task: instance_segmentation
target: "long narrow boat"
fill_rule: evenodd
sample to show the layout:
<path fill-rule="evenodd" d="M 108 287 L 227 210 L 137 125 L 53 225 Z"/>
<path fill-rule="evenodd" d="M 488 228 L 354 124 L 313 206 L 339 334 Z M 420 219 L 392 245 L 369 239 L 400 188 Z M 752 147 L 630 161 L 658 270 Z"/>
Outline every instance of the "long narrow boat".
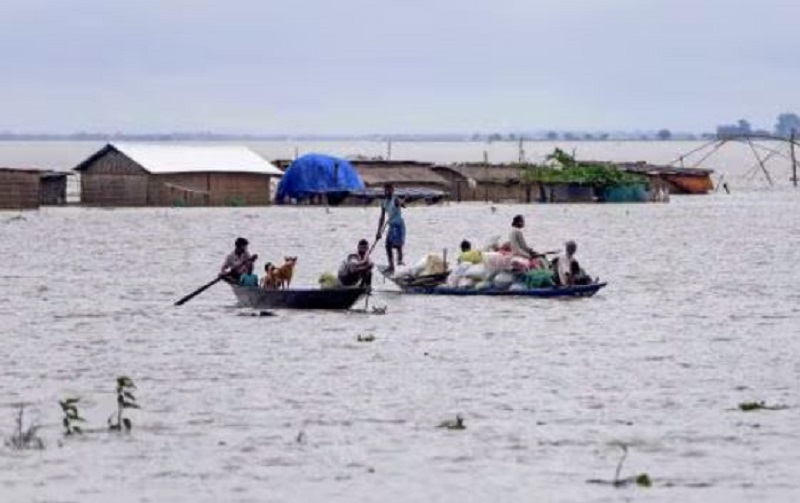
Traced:
<path fill-rule="evenodd" d="M 350 308 L 361 296 L 365 294 L 367 289 L 363 287 L 357 287 L 322 289 L 316 288 L 298 289 L 267 290 L 257 287 L 245 286 L 229 283 L 241 307 L 257 309 L 289 309 L 312 310 L 345 310 Z"/>
<path fill-rule="evenodd" d="M 395 277 L 390 274 L 386 267 L 379 266 L 378 270 L 385 278 L 391 281 L 399 287 L 403 293 L 412 294 L 433 295 L 469 296 L 537 297 L 542 298 L 567 297 L 591 297 L 608 284 L 597 281 L 588 285 L 561 286 L 557 287 L 537 288 L 521 290 L 488 288 L 483 289 L 448 287 L 444 285 L 450 272 L 423 276 L 413 278 Z"/>
<path fill-rule="evenodd" d="M 478 289 L 446 287 L 442 286 L 434 287 L 408 287 L 402 289 L 403 293 L 411 294 L 432 295 L 469 296 L 492 296 L 515 297 L 536 297 L 543 298 L 566 297 L 591 297 L 607 285 L 606 281 L 587 285 L 578 285 L 563 287 L 535 288 L 522 290 Z"/>

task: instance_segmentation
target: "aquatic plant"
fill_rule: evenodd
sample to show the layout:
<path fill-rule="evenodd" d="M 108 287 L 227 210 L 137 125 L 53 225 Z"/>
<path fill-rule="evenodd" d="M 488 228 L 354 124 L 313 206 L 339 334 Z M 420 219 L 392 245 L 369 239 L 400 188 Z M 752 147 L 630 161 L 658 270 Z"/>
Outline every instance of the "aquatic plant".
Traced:
<path fill-rule="evenodd" d="M 652 481 L 650 477 L 647 473 L 641 473 L 637 475 L 624 478 L 620 478 L 621 471 L 628 454 L 628 446 L 623 443 L 616 443 L 613 445 L 616 445 L 622 449 L 622 455 L 617 464 L 613 480 L 595 479 L 591 479 L 587 480 L 587 483 L 596 484 L 602 484 L 611 485 L 615 487 L 624 487 L 633 484 L 643 487 L 652 487 Z"/>
<path fill-rule="evenodd" d="M 789 407 L 785 405 L 766 405 L 764 401 L 759 402 L 744 402 L 739 404 L 739 410 L 747 412 L 747 411 L 762 410 L 783 410 Z"/>
<path fill-rule="evenodd" d="M 64 415 L 62 419 L 62 423 L 65 429 L 65 435 L 81 434 L 83 431 L 81 427 L 75 424 L 78 422 L 85 422 L 85 419 L 80 416 L 77 406 L 80 398 L 68 398 L 62 401 L 58 401 Z"/>
<path fill-rule="evenodd" d="M 15 450 L 43 450 L 45 447 L 43 440 L 37 434 L 39 427 L 36 423 L 31 423 L 26 429 L 24 423 L 24 404 L 20 403 L 18 406 L 18 411 L 16 421 L 16 426 L 14 434 L 5 441 L 5 445 Z"/>
<path fill-rule="evenodd" d="M 114 431 L 122 431 L 120 430 L 130 431 L 132 427 L 132 423 L 130 419 L 123 416 L 126 409 L 139 409 L 140 407 L 137 403 L 132 391 L 136 389 L 134 382 L 129 378 L 125 376 L 119 376 L 116 381 L 117 403 L 116 422 L 113 414 L 108 420 L 109 430 Z"/>
<path fill-rule="evenodd" d="M 646 179 L 642 176 L 623 171 L 613 164 L 587 164 L 576 161 L 574 157 L 557 147 L 552 153 L 547 156 L 547 163 L 542 165 L 532 164 L 519 164 L 522 180 L 529 183 L 566 183 L 586 185 L 597 187 L 610 187 L 638 183 L 645 183 Z"/>

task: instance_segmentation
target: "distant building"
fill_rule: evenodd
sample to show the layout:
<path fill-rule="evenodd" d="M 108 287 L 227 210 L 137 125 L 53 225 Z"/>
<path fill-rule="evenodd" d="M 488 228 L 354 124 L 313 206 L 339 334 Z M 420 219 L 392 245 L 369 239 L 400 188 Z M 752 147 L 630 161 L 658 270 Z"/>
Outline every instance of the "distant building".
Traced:
<path fill-rule="evenodd" d="M 721 125 L 717 126 L 717 131 L 716 135 L 718 138 L 722 138 L 751 135 L 752 131 L 750 123 L 746 120 L 740 119 L 736 125 Z"/>
<path fill-rule="evenodd" d="M 283 176 L 280 170 L 251 150 L 243 146 L 217 145 L 212 146 L 134 143 L 110 143 L 73 169 L 81 175 L 81 204 L 96 206 L 197 206 L 270 205 L 271 178 Z"/>

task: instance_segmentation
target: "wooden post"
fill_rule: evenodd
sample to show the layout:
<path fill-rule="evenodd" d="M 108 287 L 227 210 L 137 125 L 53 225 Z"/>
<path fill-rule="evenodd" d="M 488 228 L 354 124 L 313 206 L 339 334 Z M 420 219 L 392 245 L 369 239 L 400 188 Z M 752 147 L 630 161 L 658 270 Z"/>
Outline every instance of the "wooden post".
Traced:
<path fill-rule="evenodd" d="M 392 148 L 392 142 L 390 138 L 387 143 L 387 160 L 391 160 Z"/>
<path fill-rule="evenodd" d="M 797 162 L 795 148 L 795 142 L 796 132 L 795 128 L 792 128 L 790 136 L 791 159 L 792 163 L 792 179 L 795 189 L 798 185 L 797 168 Z"/>
<path fill-rule="evenodd" d="M 488 151 L 484 150 L 483 153 L 483 161 L 484 165 L 487 165 L 488 163 Z"/>
<path fill-rule="evenodd" d="M 518 150 L 518 159 L 520 164 L 524 163 L 525 155 L 524 156 L 523 142 L 523 138 L 521 135 L 519 139 Z"/>

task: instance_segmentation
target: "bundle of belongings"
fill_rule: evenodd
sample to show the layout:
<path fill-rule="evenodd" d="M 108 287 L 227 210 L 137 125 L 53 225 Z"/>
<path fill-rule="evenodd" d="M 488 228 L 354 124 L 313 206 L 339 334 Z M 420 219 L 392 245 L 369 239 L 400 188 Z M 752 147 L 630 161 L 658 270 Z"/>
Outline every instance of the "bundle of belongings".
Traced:
<path fill-rule="evenodd" d="M 512 255 L 509 248 L 491 243 L 483 251 L 475 250 L 464 251 L 459 257 L 458 263 L 448 279 L 448 286 L 455 288 L 507 290 L 525 290 L 533 288 L 542 288 L 555 286 L 554 276 L 547 261 L 541 258 L 529 259 Z"/>
<path fill-rule="evenodd" d="M 402 287 L 423 287 L 436 286 L 445 282 L 449 272 L 443 257 L 433 254 L 428 254 L 411 266 L 398 268 L 390 279 Z"/>

